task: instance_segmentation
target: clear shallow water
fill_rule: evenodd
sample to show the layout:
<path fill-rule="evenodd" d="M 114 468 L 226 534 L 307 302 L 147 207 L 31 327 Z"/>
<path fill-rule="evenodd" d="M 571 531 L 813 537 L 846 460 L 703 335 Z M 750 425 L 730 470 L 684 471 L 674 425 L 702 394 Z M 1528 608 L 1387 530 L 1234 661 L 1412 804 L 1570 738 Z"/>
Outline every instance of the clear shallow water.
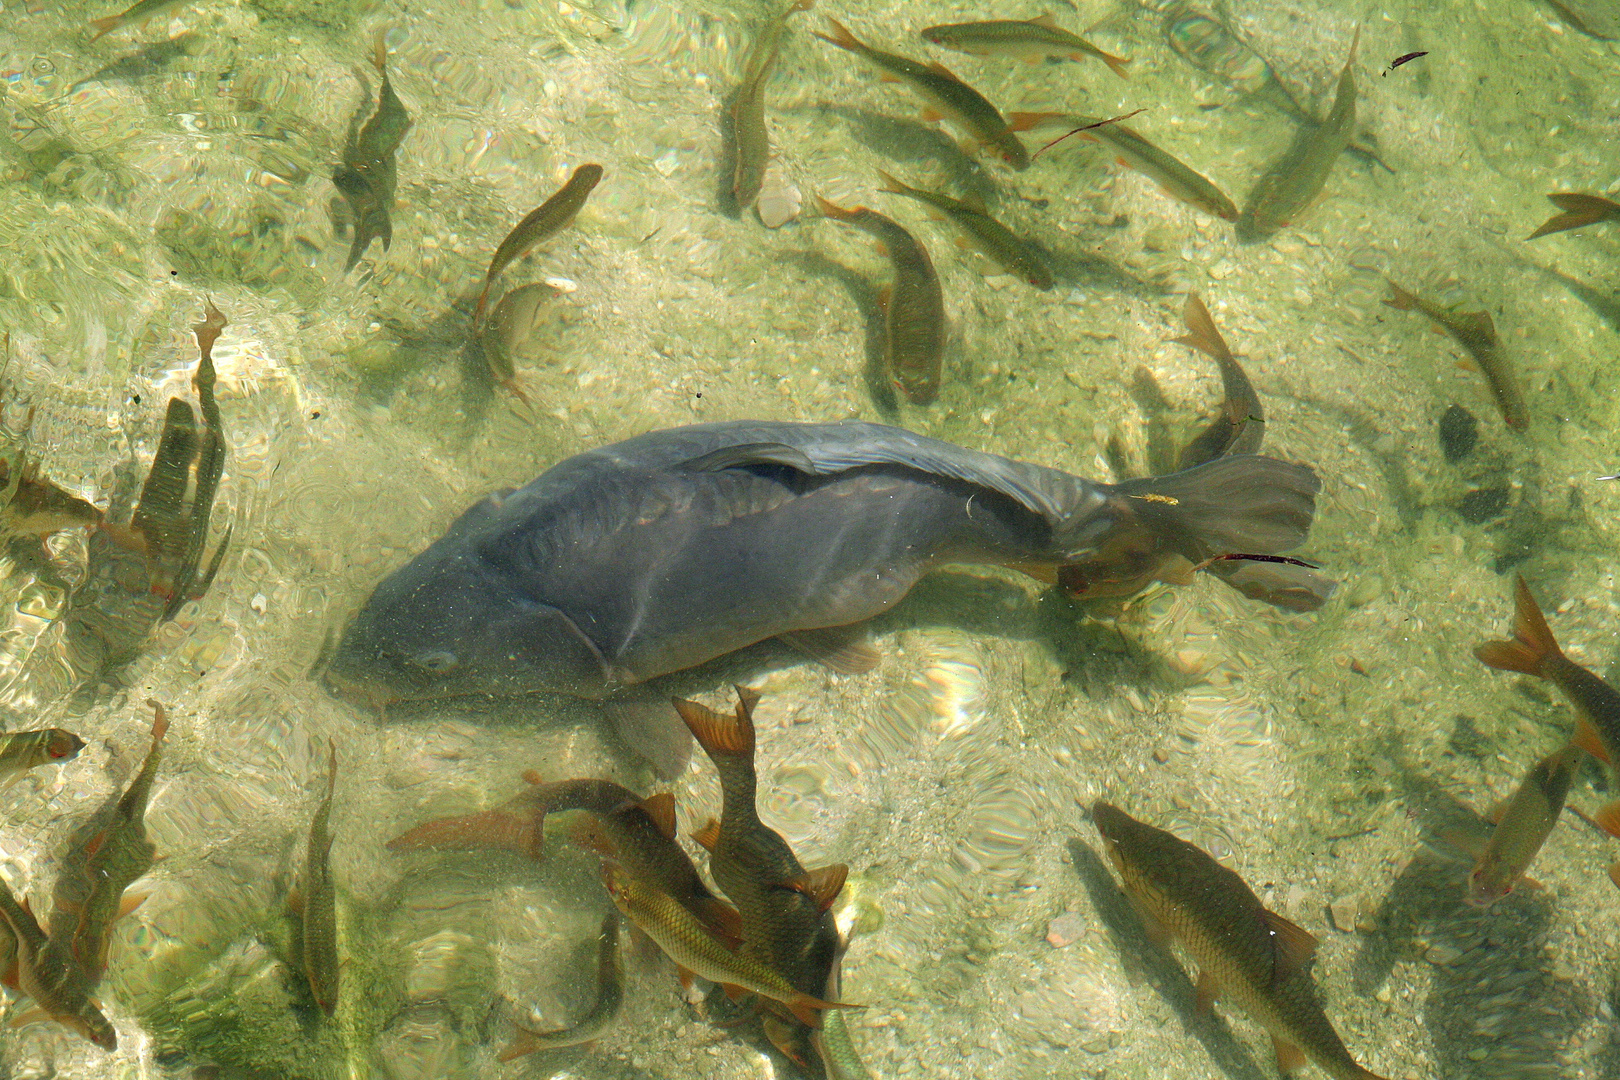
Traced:
<path fill-rule="evenodd" d="M 1205 581 L 1090 617 L 1011 575 L 930 584 L 919 607 L 880 626 L 881 666 L 862 677 L 791 665 L 759 678 L 761 809 L 808 863 L 849 862 L 845 985 L 855 1041 L 874 1076 L 1264 1076 L 1274 1068 L 1257 1026 L 1183 1024 L 1190 987 L 1131 940 L 1081 804 L 1101 796 L 1224 857 L 1272 907 L 1323 938 L 1315 972 L 1338 1030 L 1363 1063 L 1386 1077 L 1614 1076 L 1612 844 L 1567 814 L 1533 871 L 1547 887 L 1480 912 L 1459 905 L 1461 869 L 1421 857 L 1420 826 L 1440 807 L 1487 808 L 1568 731 L 1569 709 L 1543 684 L 1487 672 L 1469 653 L 1507 628 L 1510 563 L 1529 577 L 1570 655 L 1603 673 L 1620 657 L 1613 488 L 1593 480 L 1620 467 L 1613 328 L 1548 271 L 1616 292 L 1612 225 L 1523 242 L 1553 211 L 1545 192 L 1612 188 L 1620 54 L 1535 2 L 1347 8 L 1232 2 L 1221 11 L 1310 106 L 1323 108 L 1359 20 L 1359 115 L 1393 173 L 1345 155 L 1319 204 L 1267 243 L 1238 245 L 1229 224 L 1182 206 L 1093 146 L 1058 147 L 1021 174 L 965 155 L 917 119 L 917 99 L 808 35 L 823 13 L 795 17 L 768 100 L 778 184 L 892 214 L 928 245 L 943 278 L 951 334 L 940 401 L 893 412 L 864 376 L 872 343 L 861 313 L 887 263 L 854 231 L 804 218 L 775 231 L 716 213 L 718 110 L 769 10 L 749 4 L 187 4 L 91 43 L 84 27 L 105 5 L 7 4 L 0 18 L 4 105 L 0 315 L 13 337 L 7 422 L 53 481 L 105 507 L 150 464 L 168 396 L 186 394 L 205 295 L 231 319 L 215 353 L 230 453 L 214 532 L 234 535 L 213 590 L 157 630 L 113 684 L 88 693 L 64 658 L 63 600 L 12 559 L 0 684 L 10 728 L 65 725 L 90 743 L 74 763 L 38 770 L 5 794 L 4 876 L 42 907 L 73 824 L 129 779 L 146 749 L 148 695 L 168 703 L 175 723 L 147 822 L 160 854 L 148 900 L 117 932 L 103 995 L 123 1045 L 110 1056 L 50 1024 L 8 1033 L 0 1047 L 11 1076 L 775 1076 L 792 1071 L 755 1036 L 703 1023 L 651 951 L 633 951 L 623 1021 L 594 1047 L 496 1064 L 510 1017 L 561 1027 L 590 1004 L 601 893 L 588 859 L 561 848 L 548 864 L 387 854 L 381 843 L 416 823 L 507 799 L 525 768 L 652 787 L 579 710 L 514 702 L 377 717 L 333 698 L 308 676 L 329 630 L 471 502 L 580 450 L 657 427 L 719 418 L 872 419 L 1101 479 L 1144 466 L 1155 438 L 1180 443 L 1220 394 L 1211 364 L 1174 343 L 1184 292 L 1201 293 L 1268 409 L 1268 452 L 1314 464 L 1326 480 L 1308 553 L 1344 585 L 1317 615 L 1280 614 Z M 1037 12 L 911 4 L 825 10 L 880 47 L 941 60 L 1004 108 L 1121 114 L 1240 201 L 1295 128 L 1184 61 L 1167 45 L 1162 15 L 1128 3 L 1055 13 L 1132 64 L 1128 83 L 1096 63 L 1035 66 L 935 52 L 911 35 L 930 22 Z M 534 408 L 469 389 L 457 355 L 490 252 L 508 228 L 587 160 L 608 172 L 574 227 L 507 272 L 507 285 L 550 278 L 564 290 L 517 371 Z M 342 275 L 349 239 L 333 235 L 331 175 L 355 111 L 376 97 L 369 42 L 382 29 L 394 88 L 415 122 L 399 151 L 393 244 Z M 335 1021 L 314 1023 L 287 968 L 286 894 L 322 784 L 329 736 L 342 756 L 333 821 L 346 990 Z M 1060 284 L 1043 294 L 954 249 L 951 229 L 877 189 L 875 170 L 985 199 L 1000 218 L 1056 255 Z M 1383 273 L 1424 294 L 1488 309 L 1530 398 L 1531 432 L 1511 436 L 1454 344 L 1383 304 Z M 701 757 L 675 787 L 684 833 L 718 809 L 714 772 Z M 1453 402 L 1479 418 L 1480 445 L 1458 466 L 1443 460 L 1434 425 Z M 185 49 L 147 73 L 91 78 L 117 60 L 191 32 Z M 1470 523 L 1457 507 L 1476 489 L 1506 488 L 1502 516 Z M 1145 365 L 1171 407 L 1159 416 L 1131 388 Z M 1591 770 L 1570 797 L 1587 811 L 1607 800 Z M 1430 56 L 1380 76 L 1394 56 L 1426 48 Z"/>

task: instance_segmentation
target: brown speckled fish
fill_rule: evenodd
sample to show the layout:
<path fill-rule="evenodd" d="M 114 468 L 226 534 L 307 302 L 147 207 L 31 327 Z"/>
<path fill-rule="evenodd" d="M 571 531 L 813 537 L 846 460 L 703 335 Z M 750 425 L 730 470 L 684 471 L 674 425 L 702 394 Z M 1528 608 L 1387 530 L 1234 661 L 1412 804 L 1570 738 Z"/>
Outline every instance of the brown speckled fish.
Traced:
<path fill-rule="evenodd" d="M 1537 762 L 1496 816 L 1495 827 L 1469 877 L 1468 903 L 1486 907 L 1504 897 L 1522 882 L 1529 882 L 1525 874 L 1558 821 L 1581 754 L 1578 748 L 1570 746 Z"/>
<path fill-rule="evenodd" d="M 1239 1007 L 1271 1032 L 1280 1070 L 1286 1074 L 1312 1061 L 1335 1080 L 1381 1080 L 1354 1061 L 1318 1003 L 1307 967 L 1317 943 L 1310 933 L 1265 908 L 1239 875 L 1224 867 L 1199 848 L 1164 831 L 1135 820 L 1110 804 L 1097 802 L 1092 815 L 1127 894 L 1155 938 L 1177 940 L 1198 965 L 1197 991 L 1200 1007 L 1207 1009 L 1218 996 Z"/>

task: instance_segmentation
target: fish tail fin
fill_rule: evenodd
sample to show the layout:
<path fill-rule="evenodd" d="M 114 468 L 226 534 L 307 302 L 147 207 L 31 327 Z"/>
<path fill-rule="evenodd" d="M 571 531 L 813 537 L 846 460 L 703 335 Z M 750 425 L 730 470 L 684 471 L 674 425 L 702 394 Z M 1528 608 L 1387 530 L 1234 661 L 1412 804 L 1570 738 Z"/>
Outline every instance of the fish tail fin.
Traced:
<path fill-rule="evenodd" d="M 505 850 L 538 859 L 543 855 L 543 833 L 540 815 L 516 814 L 509 811 L 496 809 L 473 814 L 442 818 L 420 825 L 386 843 L 387 850 L 396 852 L 429 849 L 484 849 Z"/>
<path fill-rule="evenodd" d="M 1358 55 L 1361 27 L 1359 23 L 1355 27 L 1352 44 L 1345 66 L 1348 68 L 1355 63 Z"/>
<path fill-rule="evenodd" d="M 1189 334 L 1172 339 L 1172 341 L 1194 348 L 1219 361 L 1231 360 L 1231 352 L 1214 323 L 1206 307 L 1196 293 L 1190 293 L 1182 315 Z"/>
<path fill-rule="evenodd" d="M 1548 663 L 1562 658 L 1561 650 L 1521 574 L 1517 579 L 1515 592 L 1516 606 L 1512 641 L 1491 641 L 1476 647 L 1475 654 L 1478 659 L 1490 667 L 1544 677 Z"/>
<path fill-rule="evenodd" d="M 1320 478 L 1310 467 L 1260 455 L 1230 455 L 1174 474 L 1129 481 L 1114 486 L 1113 490 L 1125 500 L 1134 517 L 1195 562 L 1216 554 L 1236 552 L 1275 554 L 1297 547 L 1306 540 L 1315 514 L 1315 496 L 1320 489 Z"/>
<path fill-rule="evenodd" d="M 1099 49 L 1098 56 L 1116 75 L 1122 79 L 1129 80 L 1127 65 L 1131 62 L 1124 58 L 1103 52 Z"/>
<path fill-rule="evenodd" d="M 94 32 L 90 39 L 92 43 L 117 28 L 120 22 L 121 16 L 116 15 L 91 20 L 88 25 Z"/>
<path fill-rule="evenodd" d="M 1554 216 L 1533 232 L 1527 239 L 1533 239 L 1556 232 L 1571 230 L 1595 223 L 1614 213 L 1617 209 L 1616 204 L 1600 197 L 1582 193 L 1554 193 L 1548 195 L 1549 200 L 1566 212 Z"/>
<path fill-rule="evenodd" d="M 913 189 L 883 170 L 878 168 L 877 172 L 883 181 L 885 186 L 881 190 L 886 192 L 905 195 L 910 193 Z"/>
<path fill-rule="evenodd" d="M 1065 114 L 1058 112 L 1048 111 L 1046 112 L 1014 112 L 1005 114 L 1005 118 L 1011 131 L 1018 132 L 1030 130 L 1043 123 L 1061 118 Z"/>
<path fill-rule="evenodd" d="M 675 698 L 673 704 L 684 722 L 705 752 L 711 755 L 753 755 L 755 747 L 755 735 L 753 725 L 747 712 L 742 711 L 732 714 L 717 713 L 696 702 Z"/>
<path fill-rule="evenodd" d="M 1385 305 L 1399 310 L 1408 311 L 1419 309 L 1419 303 L 1416 297 L 1391 280 L 1386 278 L 1390 291 L 1390 296 L 1383 301 Z"/>
<path fill-rule="evenodd" d="M 783 1002 L 801 1023 L 816 1030 L 822 1026 L 821 1012 L 828 1009 L 849 1009 L 866 1008 L 862 1005 L 824 1000 L 802 992 L 795 992 L 792 998 Z"/>
<path fill-rule="evenodd" d="M 857 52 L 863 51 L 865 47 L 852 33 L 848 28 L 831 16 L 827 16 L 826 20 L 832 30 L 832 37 L 812 30 L 813 35 L 838 47 Z"/>
<path fill-rule="evenodd" d="M 513 1025 L 517 1033 L 515 1037 L 498 1055 L 498 1062 L 507 1062 L 531 1053 L 538 1049 L 540 1045 L 537 1033 L 518 1025 Z"/>

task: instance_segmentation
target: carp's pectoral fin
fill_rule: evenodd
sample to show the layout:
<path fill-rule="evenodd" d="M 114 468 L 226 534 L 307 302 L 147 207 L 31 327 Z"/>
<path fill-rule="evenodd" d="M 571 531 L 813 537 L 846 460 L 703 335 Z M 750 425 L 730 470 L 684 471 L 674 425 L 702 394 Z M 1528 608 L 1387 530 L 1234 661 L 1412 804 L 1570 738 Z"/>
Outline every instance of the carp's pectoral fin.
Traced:
<path fill-rule="evenodd" d="M 648 797 L 637 804 L 653 823 L 660 833 L 667 839 L 672 841 L 676 840 L 676 808 L 673 792 L 662 792 Z"/>
<path fill-rule="evenodd" d="M 1301 1069 L 1308 1063 L 1303 1051 L 1296 1045 L 1273 1035 L 1273 1045 L 1277 1063 L 1280 1072 L 1287 1076 Z"/>
<path fill-rule="evenodd" d="M 1260 916 L 1273 944 L 1273 986 L 1279 985 L 1306 966 L 1315 955 L 1318 943 L 1314 935 L 1276 913 L 1266 910 Z"/>
<path fill-rule="evenodd" d="M 619 737 L 628 747 L 651 763 L 660 776 L 671 778 L 678 776 L 683 772 L 691 755 L 692 741 L 690 734 L 679 715 L 666 701 L 614 701 L 603 703 L 603 709 L 610 718 Z"/>
<path fill-rule="evenodd" d="M 881 660 L 881 654 L 866 641 L 866 628 L 863 623 L 795 631 L 778 635 L 781 640 L 839 674 L 854 675 L 863 674 L 877 667 Z"/>

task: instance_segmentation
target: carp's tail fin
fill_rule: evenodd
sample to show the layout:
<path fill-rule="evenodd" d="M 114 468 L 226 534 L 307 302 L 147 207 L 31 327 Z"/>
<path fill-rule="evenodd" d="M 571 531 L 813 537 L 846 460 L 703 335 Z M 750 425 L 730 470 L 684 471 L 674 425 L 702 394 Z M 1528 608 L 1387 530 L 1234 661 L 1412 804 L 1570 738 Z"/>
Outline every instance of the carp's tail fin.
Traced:
<path fill-rule="evenodd" d="M 1127 501 L 1136 518 L 1162 538 L 1168 546 L 1195 562 L 1226 553 L 1278 554 L 1304 544 L 1313 520 L 1320 479 L 1311 467 L 1258 455 L 1231 455 L 1167 476 L 1128 481 L 1114 487 L 1114 493 Z"/>

